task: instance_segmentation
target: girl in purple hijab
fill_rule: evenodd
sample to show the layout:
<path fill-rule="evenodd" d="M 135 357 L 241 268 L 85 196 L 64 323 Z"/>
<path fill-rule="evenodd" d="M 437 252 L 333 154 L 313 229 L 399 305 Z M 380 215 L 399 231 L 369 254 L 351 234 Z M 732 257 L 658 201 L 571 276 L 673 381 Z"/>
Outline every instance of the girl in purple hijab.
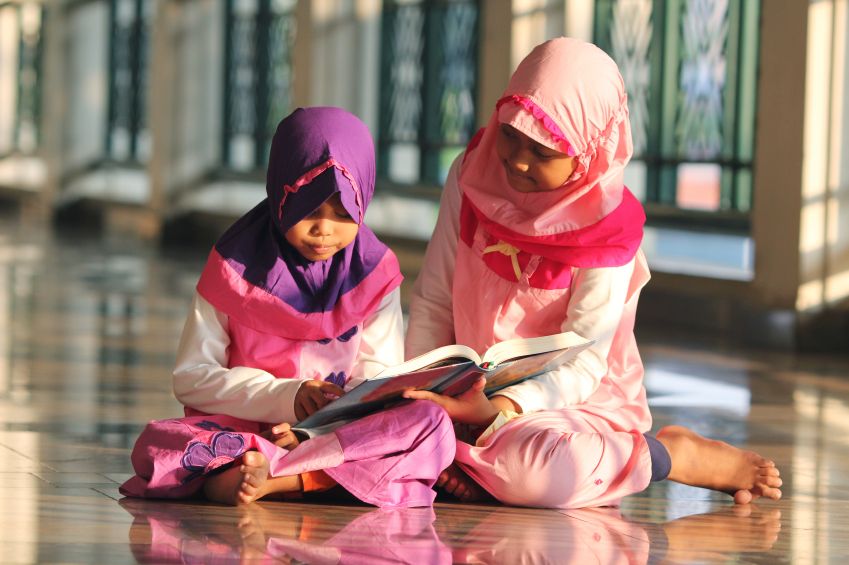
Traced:
<path fill-rule="evenodd" d="M 298 109 L 280 123 L 273 139 L 267 176 L 267 198 L 233 224 L 213 247 L 200 279 L 178 350 L 172 388 L 185 409 L 185 418 L 150 422 L 137 441 L 131 458 L 137 475 L 123 484 L 120 491 L 127 496 L 178 498 L 201 495 L 220 503 L 245 504 L 266 496 L 324 490 L 337 484 L 367 503 L 382 506 L 421 506 L 433 503 L 433 482 L 454 456 L 453 430 L 443 410 L 431 403 L 416 402 L 371 415 L 301 443 L 289 427 L 364 380 L 403 360 L 403 329 L 399 287 L 402 278 L 395 255 L 362 223 L 373 193 L 375 177 L 373 142 L 364 123 L 343 109 L 327 107 Z"/>

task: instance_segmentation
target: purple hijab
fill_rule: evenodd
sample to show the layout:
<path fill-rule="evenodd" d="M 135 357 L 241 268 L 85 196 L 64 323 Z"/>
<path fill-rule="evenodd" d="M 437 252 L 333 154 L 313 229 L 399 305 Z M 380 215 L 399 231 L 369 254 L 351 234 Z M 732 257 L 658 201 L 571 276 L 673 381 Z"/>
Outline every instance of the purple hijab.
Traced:
<path fill-rule="evenodd" d="M 336 337 L 360 323 L 377 308 L 382 298 L 400 284 L 401 278 L 396 257 L 363 223 L 366 208 L 373 195 L 375 178 L 374 149 L 369 131 L 357 117 L 339 107 L 298 108 L 280 123 L 272 141 L 266 185 L 267 198 L 233 224 L 215 244 L 198 285 L 198 292 L 215 307 L 240 323 L 257 330 L 292 339 L 324 339 Z M 343 206 L 360 227 L 356 238 L 350 245 L 325 261 L 308 261 L 285 240 L 286 231 L 311 213 L 336 192 L 340 193 Z"/>

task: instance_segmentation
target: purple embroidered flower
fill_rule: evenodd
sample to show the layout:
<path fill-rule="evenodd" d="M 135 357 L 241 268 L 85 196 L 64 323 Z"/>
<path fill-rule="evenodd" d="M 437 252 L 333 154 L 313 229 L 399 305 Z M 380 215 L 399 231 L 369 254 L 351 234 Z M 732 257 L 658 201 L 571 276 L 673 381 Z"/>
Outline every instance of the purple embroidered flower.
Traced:
<path fill-rule="evenodd" d="M 340 371 L 339 373 L 332 372 L 324 379 L 326 382 L 330 382 L 340 387 L 344 387 L 347 381 L 347 377 L 344 371 Z"/>
<path fill-rule="evenodd" d="M 240 434 L 220 432 L 213 435 L 210 445 L 200 441 L 192 441 L 185 450 L 181 460 L 182 467 L 196 474 L 204 472 L 213 462 L 226 463 L 231 461 L 242 455 L 245 451 L 245 440 Z"/>
<path fill-rule="evenodd" d="M 336 338 L 339 342 L 347 342 L 354 336 L 358 333 L 358 327 L 354 326 Z"/>

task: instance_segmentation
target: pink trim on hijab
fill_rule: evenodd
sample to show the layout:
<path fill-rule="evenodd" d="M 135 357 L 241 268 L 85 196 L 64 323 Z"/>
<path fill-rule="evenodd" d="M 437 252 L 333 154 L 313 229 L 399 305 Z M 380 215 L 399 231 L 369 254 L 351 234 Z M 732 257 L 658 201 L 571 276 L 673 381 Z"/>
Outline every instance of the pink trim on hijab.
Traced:
<path fill-rule="evenodd" d="M 545 128 L 558 144 L 562 145 L 567 155 L 573 158 L 577 153 L 555 122 L 546 114 L 544 110 L 537 105 L 534 101 L 527 97 L 518 95 L 511 95 L 501 98 L 496 104 L 496 111 L 508 102 L 512 102 L 522 107 L 533 115 L 533 117 L 540 121 Z"/>
<path fill-rule="evenodd" d="M 353 176 L 346 167 L 331 157 L 330 159 L 310 170 L 297 179 L 292 185 L 284 185 L 282 198 L 278 207 L 278 218 L 282 220 L 283 210 L 283 206 L 289 194 L 297 193 L 300 188 L 310 183 L 328 169 L 334 167 L 342 173 L 349 181 L 354 189 L 356 199 L 359 212 L 359 219 L 358 224 L 361 224 L 363 220 L 363 205 L 360 190 Z"/>

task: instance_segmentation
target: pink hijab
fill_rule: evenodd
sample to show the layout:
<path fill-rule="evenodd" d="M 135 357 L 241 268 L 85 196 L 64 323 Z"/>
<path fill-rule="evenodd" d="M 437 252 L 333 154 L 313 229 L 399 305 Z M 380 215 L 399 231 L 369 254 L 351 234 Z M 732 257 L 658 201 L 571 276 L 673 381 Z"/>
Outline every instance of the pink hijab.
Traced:
<path fill-rule="evenodd" d="M 572 38 L 557 38 L 537 46 L 519 65 L 485 128 L 469 144 L 459 178 L 463 199 L 460 234 L 466 243 L 478 223 L 495 239 L 503 241 L 526 253 L 570 267 L 594 267 L 621 266 L 633 259 L 641 243 L 645 215 L 641 204 L 623 184 L 624 169 L 633 152 L 625 87 L 615 62 L 597 46 Z M 541 144 L 574 157 L 577 167 L 561 188 L 550 192 L 520 193 L 510 187 L 495 150 L 498 123 L 507 123 Z"/>

